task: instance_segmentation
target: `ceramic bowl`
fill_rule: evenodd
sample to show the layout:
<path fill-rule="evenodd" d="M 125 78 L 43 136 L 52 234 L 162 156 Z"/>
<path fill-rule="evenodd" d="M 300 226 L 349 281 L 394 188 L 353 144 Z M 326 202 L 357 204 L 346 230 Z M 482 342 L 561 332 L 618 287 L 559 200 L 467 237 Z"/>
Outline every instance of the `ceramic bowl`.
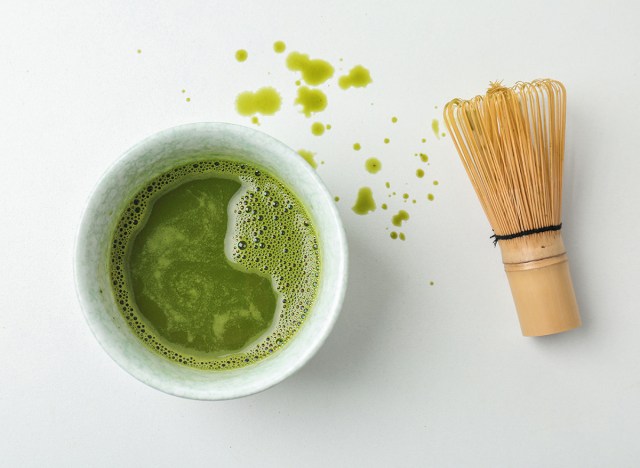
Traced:
<path fill-rule="evenodd" d="M 347 273 L 347 246 L 343 227 L 332 198 L 314 170 L 289 147 L 264 133 L 242 126 L 224 123 L 194 123 L 167 129 L 151 136 L 127 151 L 102 177 L 90 198 L 82 219 L 76 244 L 75 275 L 78 296 L 88 324 L 99 343 L 115 362 L 137 379 L 161 391 L 181 397 L 208 400 L 232 399 L 256 393 L 275 385 L 302 367 L 320 347 L 330 332 L 340 311 L 346 287 Z M 133 334 L 117 307 L 111 288 L 108 265 L 109 248 L 114 228 L 123 209 L 137 191 L 151 179 L 176 166 L 209 156 L 247 162 L 263 168 L 286 184 L 307 208 L 317 230 L 321 255 L 321 273 L 316 301 L 301 328 L 281 350 L 254 364 L 233 370 L 207 371 L 186 367 L 169 360 L 150 350 Z"/>

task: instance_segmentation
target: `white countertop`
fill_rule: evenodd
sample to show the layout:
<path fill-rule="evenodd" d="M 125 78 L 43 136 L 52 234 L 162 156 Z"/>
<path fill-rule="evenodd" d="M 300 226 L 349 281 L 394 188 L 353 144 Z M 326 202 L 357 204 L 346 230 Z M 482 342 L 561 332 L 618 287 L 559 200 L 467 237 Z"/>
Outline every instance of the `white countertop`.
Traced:
<path fill-rule="evenodd" d="M 640 456 L 637 439 L 640 416 L 640 277 L 638 244 L 640 63 L 640 4 L 631 1 L 602 6 L 600 2 L 377 2 L 134 2 L 13 2 L 0 6 L 0 157 L 0 257 L 0 466 L 84 467 L 145 466 L 288 467 L 446 467 L 635 466 Z M 98 178 L 121 153 L 147 135 L 170 126 L 193 121 L 226 121 L 252 125 L 233 108 L 236 94 L 268 85 L 282 93 L 283 109 L 258 127 L 293 147 L 316 151 L 320 175 L 338 201 L 350 244 L 350 280 L 343 312 L 325 346 L 300 372 L 264 393 L 228 402 L 189 401 L 162 394 L 127 375 L 101 350 L 85 323 L 74 292 L 72 264 L 74 237 L 84 205 Z M 564 81 L 568 98 L 563 229 L 584 326 L 570 333 L 536 339 L 522 337 L 498 251 L 489 240 L 491 231 L 449 137 L 436 139 L 430 126 L 449 99 L 483 93 L 489 80 L 504 79 L 504 84 L 546 76 Z M 307 120 L 293 105 L 296 75 L 284 67 L 285 56 L 271 50 L 274 40 L 284 40 L 288 48 L 328 60 L 336 67 L 336 76 L 325 86 L 330 106 L 318 116 Z M 367 88 L 341 91 L 335 78 L 357 63 L 369 68 L 374 82 Z M 390 208 L 359 217 L 350 209 L 360 186 L 370 186 L 379 205 L 388 202 Z M 400 208 L 410 212 L 405 242 L 389 238 L 390 218 Z M 382 170 L 374 176 L 364 171 L 364 161 L 373 155 L 382 161 Z M 317 120 L 333 127 L 319 138 L 308 127 Z M 233 56 L 240 47 L 250 52 L 248 61 L 238 64 Z M 418 162 L 415 152 L 428 153 L 430 166 Z M 406 192 L 418 203 L 404 203 L 399 195 Z M 427 169 L 424 180 L 414 176 L 418 167 Z M 389 199 L 385 181 L 399 194 Z"/>

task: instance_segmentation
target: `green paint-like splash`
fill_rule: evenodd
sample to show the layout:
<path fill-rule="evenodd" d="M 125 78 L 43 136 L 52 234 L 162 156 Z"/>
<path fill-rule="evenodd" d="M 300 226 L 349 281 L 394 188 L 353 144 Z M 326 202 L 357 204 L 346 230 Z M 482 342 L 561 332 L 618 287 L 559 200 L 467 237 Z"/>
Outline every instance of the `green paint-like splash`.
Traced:
<path fill-rule="evenodd" d="M 361 147 L 360 143 L 355 143 L 353 144 L 353 148 L 355 151 L 359 151 L 361 148 Z"/>
<path fill-rule="evenodd" d="M 247 51 L 243 49 L 238 49 L 235 54 L 235 58 L 238 62 L 242 62 L 246 61 L 248 57 L 248 53 Z"/>
<path fill-rule="evenodd" d="M 429 159 L 427 155 L 423 153 L 419 153 L 419 156 L 422 162 L 428 162 L 428 158 Z"/>
<path fill-rule="evenodd" d="M 239 94 L 236 99 L 236 108 L 239 114 L 245 116 L 250 116 L 259 113 L 265 115 L 273 115 L 281 108 L 281 98 L 278 92 L 273 87 L 263 87 L 254 92 L 250 91 L 246 91 Z"/>
<path fill-rule="evenodd" d="M 326 61 L 319 59 L 310 59 L 308 55 L 297 52 L 291 52 L 288 56 L 286 62 L 288 69 L 294 71 L 299 71 L 301 74 L 303 79 L 307 84 L 315 86 L 322 84 L 332 77 L 334 73 L 334 69 L 332 65 Z"/>
<path fill-rule="evenodd" d="M 372 192 L 371 188 L 367 187 L 361 187 L 358 192 L 356 201 L 352 209 L 356 214 L 363 215 L 376 210 L 376 204 Z"/>
<path fill-rule="evenodd" d="M 372 174 L 375 174 L 381 170 L 381 162 L 376 158 L 373 157 L 368 159 L 365 163 L 365 167 L 368 172 Z"/>
<path fill-rule="evenodd" d="M 311 127 L 311 131 L 313 135 L 318 136 L 320 136 L 324 134 L 325 130 L 325 126 L 320 122 L 314 122 Z"/>
<path fill-rule="evenodd" d="M 282 41 L 277 41 L 273 44 L 273 48 L 276 53 L 283 53 L 286 49 L 286 44 Z"/>
<path fill-rule="evenodd" d="M 397 117 L 393 116 L 395 117 L 391 117 L 393 118 L 391 119 L 392 123 L 397 123 L 398 120 Z"/>
<path fill-rule="evenodd" d="M 439 122 L 437 119 L 433 119 L 432 122 L 431 127 L 433 131 L 433 132 L 438 139 L 440 139 Z"/>
<path fill-rule="evenodd" d="M 402 222 L 404 221 L 404 222 L 408 221 L 410 217 L 408 213 L 404 210 L 400 210 L 397 214 L 392 216 L 392 223 L 393 225 L 398 227 L 402 226 Z"/>
<path fill-rule="evenodd" d="M 315 157 L 315 153 L 305 149 L 301 149 L 296 152 L 307 162 L 307 163 L 311 165 L 314 169 L 317 168 L 317 163 L 314 158 Z"/>
<path fill-rule="evenodd" d="M 297 96 L 294 103 L 302 106 L 302 113 L 304 113 L 306 117 L 310 117 L 312 113 L 317 113 L 326 109 L 328 103 L 327 98 L 324 92 L 318 89 L 313 89 L 303 86 L 298 88 Z"/>
<path fill-rule="evenodd" d="M 369 70 L 365 68 L 361 65 L 357 65 L 350 70 L 348 74 L 340 77 L 338 83 L 341 88 L 345 90 L 351 87 L 365 87 L 372 82 Z"/>
<path fill-rule="evenodd" d="M 425 174 L 424 170 L 420 169 L 417 169 L 416 172 L 416 176 L 419 178 L 423 178 Z"/>
<path fill-rule="evenodd" d="M 427 196 L 427 198 L 429 201 L 433 201 L 435 198 L 433 194 L 431 193 L 430 192 Z"/>

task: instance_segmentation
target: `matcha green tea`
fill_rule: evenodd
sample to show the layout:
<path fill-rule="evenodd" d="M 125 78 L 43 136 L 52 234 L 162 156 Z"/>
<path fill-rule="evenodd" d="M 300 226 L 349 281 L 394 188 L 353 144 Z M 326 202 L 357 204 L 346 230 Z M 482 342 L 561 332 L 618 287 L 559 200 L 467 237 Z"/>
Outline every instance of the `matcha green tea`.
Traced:
<path fill-rule="evenodd" d="M 241 367 L 265 358 L 286 344 L 301 326 L 315 299 L 320 271 L 318 239 L 311 220 L 303 205 L 286 186 L 260 168 L 239 162 L 208 160 L 180 166 L 152 180 L 136 194 L 123 211 L 115 230 L 110 257 L 110 270 L 115 298 L 126 321 L 138 337 L 151 349 L 172 360 L 187 366 L 204 369 L 225 369 Z"/>

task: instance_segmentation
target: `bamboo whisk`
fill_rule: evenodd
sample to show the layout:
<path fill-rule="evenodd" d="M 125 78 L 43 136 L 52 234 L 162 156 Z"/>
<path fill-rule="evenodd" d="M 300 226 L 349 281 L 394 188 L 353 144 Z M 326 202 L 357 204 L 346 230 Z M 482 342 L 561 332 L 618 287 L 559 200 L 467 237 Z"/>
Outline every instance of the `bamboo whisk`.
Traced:
<path fill-rule="evenodd" d="M 500 83 L 492 83 L 486 95 L 467 100 L 454 99 L 444 107 L 444 120 L 468 175 L 494 232 L 494 242 L 499 243 L 505 268 L 518 314 L 523 336 L 539 336 L 562 332 L 578 327 L 581 323 L 570 274 L 568 260 L 560 232 L 566 104 L 565 88 L 560 82 L 547 79 L 524 83 L 519 83 L 511 88 L 502 87 Z"/>

